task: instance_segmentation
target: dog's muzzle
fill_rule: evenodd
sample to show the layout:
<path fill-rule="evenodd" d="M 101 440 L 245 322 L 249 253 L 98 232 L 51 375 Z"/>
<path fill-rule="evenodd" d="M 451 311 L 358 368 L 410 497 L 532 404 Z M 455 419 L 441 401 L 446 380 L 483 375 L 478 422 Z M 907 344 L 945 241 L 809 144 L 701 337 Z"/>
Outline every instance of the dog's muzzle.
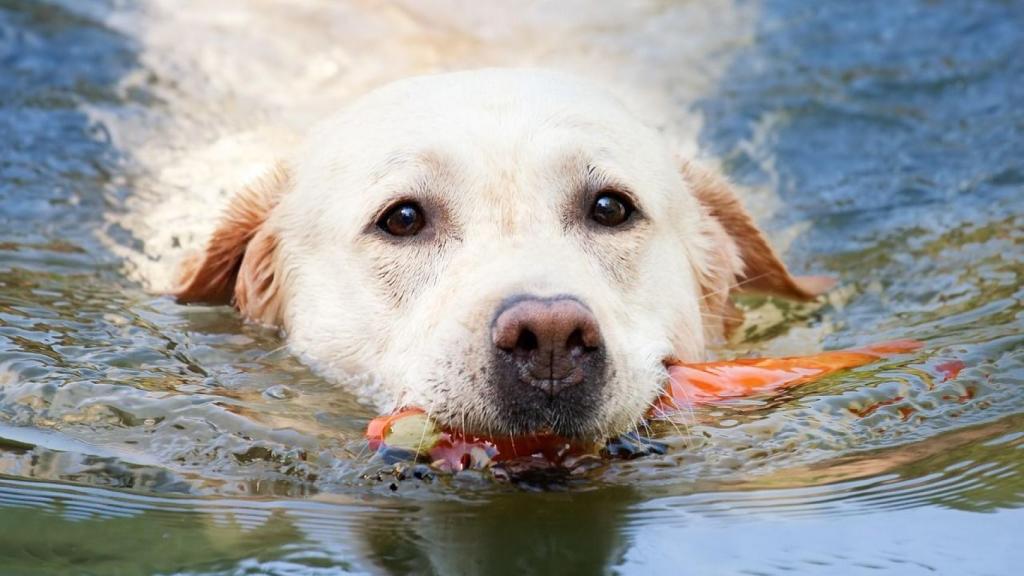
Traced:
<path fill-rule="evenodd" d="M 568 296 L 545 298 L 522 295 L 507 300 L 500 306 L 491 326 L 493 365 L 492 391 L 499 408 L 499 412 L 510 432 L 521 433 L 548 431 L 568 436 L 575 436 L 585 432 L 596 411 L 605 381 L 606 359 L 602 335 L 596 319 L 590 310 L 578 299 Z"/>

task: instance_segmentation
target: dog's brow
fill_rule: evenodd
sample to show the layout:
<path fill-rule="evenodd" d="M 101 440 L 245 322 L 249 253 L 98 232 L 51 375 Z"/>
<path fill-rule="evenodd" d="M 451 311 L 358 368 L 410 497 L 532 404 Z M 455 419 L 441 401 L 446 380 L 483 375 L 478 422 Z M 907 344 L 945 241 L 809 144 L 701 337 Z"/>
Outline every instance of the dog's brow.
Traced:
<path fill-rule="evenodd" d="M 610 187 L 615 188 L 626 188 L 613 166 L 608 166 L 606 162 L 596 159 L 577 154 L 569 157 L 565 162 L 566 172 L 578 179 L 577 185 L 580 190 L 592 188 Z"/>
<path fill-rule="evenodd" d="M 414 150 L 412 151 L 395 151 L 385 157 L 383 161 L 370 172 L 370 180 L 375 183 L 396 172 L 411 167 L 421 167 L 426 174 L 435 177 L 441 177 L 448 172 L 450 164 L 444 156 L 434 150 Z"/>
<path fill-rule="evenodd" d="M 561 110 L 545 118 L 543 123 L 553 127 L 592 133 L 599 131 L 604 132 L 608 127 L 602 123 L 597 122 L 583 116 L 574 114 L 567 114 Z"/>

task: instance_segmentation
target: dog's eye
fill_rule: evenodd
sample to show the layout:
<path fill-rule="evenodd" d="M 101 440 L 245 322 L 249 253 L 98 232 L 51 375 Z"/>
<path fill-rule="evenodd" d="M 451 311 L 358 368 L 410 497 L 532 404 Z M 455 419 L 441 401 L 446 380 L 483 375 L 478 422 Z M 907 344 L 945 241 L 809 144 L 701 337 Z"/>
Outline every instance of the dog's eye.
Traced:
<path fill-rule="evenodd" d="M 591 212 L 591 218 L 600 225 L 610 227 L 615 227 L 623 224 L 628 221 L 636 209 L 631 202 L 621 194 L 614 192 L 602 192 L 597 197 L 594 202 Z"/>
<path fill-rule="evenodd" d="M 422 208 L 418 204 L 411 202 L 407 202 L 398 205 L 386 212 L 377 223 L 378 227 L 391 235 L 403 237 L 416 235 L 424 226 L 426 221 Z"/>

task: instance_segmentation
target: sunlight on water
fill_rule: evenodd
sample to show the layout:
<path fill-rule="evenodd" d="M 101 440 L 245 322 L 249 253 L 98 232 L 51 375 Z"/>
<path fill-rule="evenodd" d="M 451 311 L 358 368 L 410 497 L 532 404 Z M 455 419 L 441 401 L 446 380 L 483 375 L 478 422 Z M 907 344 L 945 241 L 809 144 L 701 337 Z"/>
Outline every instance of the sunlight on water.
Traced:
<path fill-rule="evenodd" d="M 1024 10 L 1015 2 L 802 3 L 785 1 L 647 2 L 597 11 L 585 3 L 533 4 L 495 20 L 493 7 L 423 3 L 223 2 L 201 8 L 160 0 L 140 3 L 0 0 L 0 317 L 0 561 L 17 573 L 60 573 L 74 568 L 99 573 L 274 573 L 367 571 L 493 573 L 693 570 L 697 573 L 1013 573 L 1024 557 L 1017 543 L 1024 499 L 1024 161 Z M 173 260 L 200 241 L 216 210 L 190 215 L 189 206 L 217 206 L 241 182 L 269 162 L 288 135 L 367 88 L 403 75 L 485 64 L 549 65 L 580 71 L 635 90 L 643 108 L 683 139 L 683 148 L 720 160 L 796 269 L 835 273 L 843 286 L 821 309 L 744 299 L 757 323 L 720 355 L 794 353 L 905 338 L 921 340 L 925 347 L 782 393 L 706 407 L 655 430 L 668 453 L 608 462 L 550 484 L 501 482 L 480 471 L 447 476 L 385 464 L 370 454 L 361 433 L 374 413 L 343 387 L 322 381 L 288 354 L 277 334 L 243 323 L 228 309 L 180 306 L 149 289 L 165 283 Z"/>

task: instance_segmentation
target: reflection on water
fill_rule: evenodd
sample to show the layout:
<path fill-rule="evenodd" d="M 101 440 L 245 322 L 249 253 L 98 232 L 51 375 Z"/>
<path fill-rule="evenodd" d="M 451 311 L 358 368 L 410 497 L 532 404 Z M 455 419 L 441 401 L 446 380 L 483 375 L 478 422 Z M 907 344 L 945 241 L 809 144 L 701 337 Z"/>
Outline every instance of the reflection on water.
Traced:
<path fill-rule="evenodd" d="M 99 574 L 121 569 L 131 573 L 256 573 L 363 572 L 381 569 L 393 573 L 519 574 L 526 573 L 601 573 L 611 566 L 622 572 L 721 573 L 858 573 L 863 570 L 887 570 L 895 574 L 1009 574 L 1023 554 L 1013 545 L 1018 537 L 1019 515 L 995 512 L 1020 499 L 1020 449 L 1024 438 L 1018 431 L 987 442 L 969 442 L 999 430 L 974 430 L 952 444 L 963 443 L 923 469 L 916 462 L 870 478 L 820 486 L 812 474 L 802 476 L 803 487 L 693 492 L 671 497 L 656 489 L 643 490 L 621 486 L 572 493 L 512 491 L 472 503 L 436 499 L 379 499 L 328 497 L 294 500 L 232 499 L 150 495 L 24 480 L 0 480 L 0 505 L 4 510 L 3 521 L 17 527 L 0 545 L 7 566 L 17 573 L 56 573 L 87 561 Z"/>
<path fill-rule="evenodd" d="M 0 0 L 0 422 L 0 560 L 12 573 L 170 573 L 421 572 L 456 573 L 593 572 L 1011 574 L 1024 558 L 1018 545 L 1024 474 L 1024 140 L 1024 6 L 1014 2 L 807 3 L 791 1 L 640 2 L 599 10 L 580 3 L 536 3 L 496 16 L 494 5 L 426 3 L 231 1 L 200 7 L 160 0 L 142 3 Z M 682 146 L 715 157 L 741 183 L 796 269 L 831 270 L 845 286 L 826 308 L 805 313 L 752 301 L 763 323 L 727 354 L 845 347 L 905 337 L 924 340 L 925 348 L 779 395 L 699 410 L 683 423 L 656 431 L 671 448 L 665 455 L 611 463 L 543 491 L 495 482 L 483 474 L 398 480 L 367 454 L 360 433 L 373 412 L 337 386 L 321 381 L 285 352 L 277 335 L 242 323 L 227 309 L 180 307 L 142 287 L 159 285 L 172 257 L 197 241 L 214 210 L 191 215 L 188 206 L 213 206 L 289 141 L 286 135 L 368 87 L 405 74 L 477 65 L 522 63 L 559 66 L 639 88 L 650 114 L 683 138 Z"/>

